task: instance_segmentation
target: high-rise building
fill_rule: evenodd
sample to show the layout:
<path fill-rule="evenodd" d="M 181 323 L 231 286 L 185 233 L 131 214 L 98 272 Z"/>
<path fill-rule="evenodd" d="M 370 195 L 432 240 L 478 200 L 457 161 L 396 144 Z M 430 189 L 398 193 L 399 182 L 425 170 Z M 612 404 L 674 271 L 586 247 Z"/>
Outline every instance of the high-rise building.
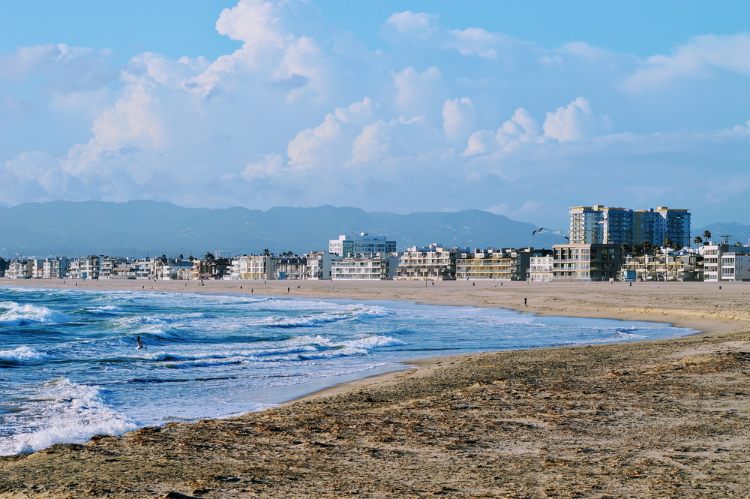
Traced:
<path fill-rule="evenodd" d="M 665 226 L 663 217 L 653 209 L 647 210 L 638 210 L 634 212 L 633 235 L 633 245 L 639 245 L 648 243 L 654 246 L 661 246 L 664 241 L 664 236 Z"/>
<path fill-rule="evenodd" d="M 646 242 L 656 246 L 662 246 L 669 240 L 677 247 L 682 248 L 690 245 L 690 214 L 688 209 L 672 209 L 660 206 L 655 209 L 633 211 L 627 208 L 606 207 L 601 204 L 591 206 L 578 206 L 570 208 L 570 221 L 569 232 L 570 244 L 631 244 L 638 245 Z"/>
<path fill-rule="evenodd" d="M 658 206 L 655 211 L 660 214 L 664 221 L 665 231 L 665 241 L 670 240 L 679 248 L 690 246 L 691 240 L 691 215 L 688 209 L 671 209 L 667 207 Z"/>
<path fill-rule="evenodd" d="M 633 223 L 633 211 L 627 208 L 607 207 L 599 205 L 579 206 L 570 208 L 570 220 L 569 235 L 571 244 L 630 244 L 632 239 Z"/>

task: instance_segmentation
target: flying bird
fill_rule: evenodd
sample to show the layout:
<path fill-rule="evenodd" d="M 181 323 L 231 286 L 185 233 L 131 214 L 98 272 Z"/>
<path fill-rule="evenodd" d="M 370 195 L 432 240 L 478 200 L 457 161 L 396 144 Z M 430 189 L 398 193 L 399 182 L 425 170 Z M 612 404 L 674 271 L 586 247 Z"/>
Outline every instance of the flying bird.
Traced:
<path fill-rule="evenodd" d="M 533 231 L 532 236 L 536 235 L 536 233 L 538 233 L 546 230 L 548 230 L 542 227 L 538 227 L 540 228 L 537 228 Z"/>

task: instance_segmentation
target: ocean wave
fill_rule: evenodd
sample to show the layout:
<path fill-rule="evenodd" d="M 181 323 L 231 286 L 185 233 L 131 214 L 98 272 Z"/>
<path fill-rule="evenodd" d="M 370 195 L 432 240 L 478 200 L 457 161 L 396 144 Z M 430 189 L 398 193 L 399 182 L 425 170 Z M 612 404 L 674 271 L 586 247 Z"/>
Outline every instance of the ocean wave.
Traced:
<path fill-rule="evenodd" d="M 47 307 L 43 306 L 28 304 L 22 304 L 11 301 L 0 302 L 0 310 L 4 310 L 0 315 L 0 324 L 5 325 L 25 325 L 39 323 L 61 323 L 69 320 L 65 314 L 52 310 Z"/>
<path fill-rule="evenodd" d="M 120 307 L 112 305 L 106 305 L 102 306 L 88 307 L 85 311 L 96 314 L 102 313 L 103 314 L 121 311 L 122 310 Z"/>
<path fill-rule="evenodd" d="M 0 350 L 0 367 L 18 365 L 25 362 L 44 359 L 48 355 L 25 346 L 21 346 L 14 349 L 8 350 Z"/>
<path fill-rule="evenodd" d="M 254 325 L 275 328 L 315 327 L 335 322 L 351 319 L 353 317 L 345 313 L 320 313 L 293 317 L 273 316 L 260 319 L 249 325 Z"/>
<path fill-rule="evenodd" d="M 39 393 L 27 403 L 27 407 L 23 414 L 24 418 L 31 418 L 20 426 L 21 432 L 0 439 L 0 455 L 8 455 L 30 453 L 58 443 L 83 443 L 95 435 L 101 434 L 118 435 L 136 428 L 135 424 L 106 404 L 102 399 L 98 387 L 77 384 L 66 378 L 59 378 L 45 383 Z"/>
<path fill-rule="evenodd" d="M 302 336 L 284 341 L 283 345 L 267 348 L 204 353 L 173 353 L 161 351 L 146 355 L 144 359 L 159 363 L 165 363 L 174 368 L 180 368 L 211 367 L 247 363 L 295 362 L 310 360 L 321 360 L 342 357 L 367 355 L 374 348 L 404 344 L 401 340 L 388 336 L 372 335 L 359 337 L 344 341 L 337 341 L 318 335 L 314 336 Z"/>

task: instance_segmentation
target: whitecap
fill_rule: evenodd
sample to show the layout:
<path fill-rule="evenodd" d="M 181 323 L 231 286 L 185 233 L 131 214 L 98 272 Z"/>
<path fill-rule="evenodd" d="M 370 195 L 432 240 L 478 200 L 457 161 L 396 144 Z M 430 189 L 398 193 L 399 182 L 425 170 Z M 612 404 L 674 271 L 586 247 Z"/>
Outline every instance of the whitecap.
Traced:
<path fill-rule="evenodd" d="M 22 325 L 36 323 L 60 323 L 68 321 L 68 317 L 63 313 L 52 310 L 48 307 L 29 304 L 21 304 L 10 301 L 0 302 L 0 310 L 4 310 L 0 315 L 0 324 L 13 325 Z"/>
<path fill-rule="evenodd" d="M 4 350 L 0 350 L 0 362 L 4 361 L 13 363 L 34 360 L 38 360 L 46 357 L 47 355 L 26 346 L 21 346 L 14 349 Z"/>
<path fill-rule="evenodd" d="M 44 383 L 36 396 L 26 403 L 23 418 L 31 418 L 19 426 L 21 432 L 0 439 L 0 455 L 22 454 L 37 451 L 58 443 L 83 443 L 96 434 L 118 435 L 136 428 L 135 424 L 106 404 L 101 397 L 99 387 L 77 384 L 66 378 L 59 378 Z"/>

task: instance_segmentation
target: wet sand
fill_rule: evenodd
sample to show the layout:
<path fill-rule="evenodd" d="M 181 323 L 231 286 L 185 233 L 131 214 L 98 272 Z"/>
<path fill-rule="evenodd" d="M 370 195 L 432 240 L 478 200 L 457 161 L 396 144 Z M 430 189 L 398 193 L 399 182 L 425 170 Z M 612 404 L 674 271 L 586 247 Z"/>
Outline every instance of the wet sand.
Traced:
<path fill-rule="evenodd" d="M 358 299 L 409 300 L 426 303 L 512 308 L 542 314 L 663 321 L 700 330 L 700 334 L 673 340 L 480 354 L 420 361 L 413 369 L 343 385 L 277 408 L 230 419 L 148 428 L 121 437 L 99 437 L 84 445 L 58 445 L 31 455 L 0 458 L 0 495 L 18 496 L 219 497 L 272 496 L 405 496 L 456 495 L 485 496 L 613 496 L 746 497 L 750 486 L 750 284 L 657 283 L 552 283 L 548 284 L 440 282 L 426 286 L 424 282 L 333 283 L 308 281 L 230 282 L 183 283 L 177 282 L 78 282 L 82 289 L 145 289 L 218 293 L 229 292 Z M 20 283 L 25 286 L 50 287 L 37 281 Z"/>

